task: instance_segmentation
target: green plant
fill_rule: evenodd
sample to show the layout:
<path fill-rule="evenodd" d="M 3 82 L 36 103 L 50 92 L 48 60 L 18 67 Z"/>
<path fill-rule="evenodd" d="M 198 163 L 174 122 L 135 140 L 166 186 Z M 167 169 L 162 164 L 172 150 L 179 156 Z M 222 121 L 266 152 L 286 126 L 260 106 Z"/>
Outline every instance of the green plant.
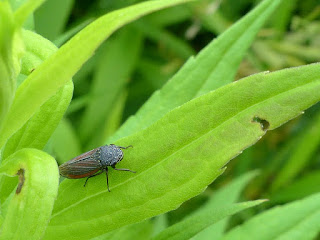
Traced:
<path fill-rule="evenodd" d="M 69 31 L 62 33 L 62 27 L 67 18 L 62 16 L 47 36 L 57 44 L 67 43 L 58 48 L 50 41 L 31 31 L 33 27 L 33 12 L 42 4 L 42 0 L 16 1 L 0 1 L 0 97 L 0 146 L 2 150 L 0 172 L 1 239 L 129 239 L 135 236 L 147 239 L 207 239 L 211 237 L 233 239 L 237 236 L 241 239 L 257 235 L 268 240 L 280 235 L 292 239 L 312 239 L 319 231 L 319 189 L 314 187 L 306 194 L 301 194 L 304 199 L 276 209 L 266 210 L 267 204 L 259 206 L 264 212 L 225 233 L 231 215 L 264 202 L 260 200 L 236 203 L 243 189 L 256 173 L 242 174 L 250 169 L 251 155 L 234 169 L 240 176 L 208 198 L 208 202 L 193 212 L 188 212 L 186 218 L 175 224 L 168 224 L 168 215 L 151 218 L 175 209 L 188 200 L 200 194 L 226 170 L 227 163 L 263 137 L 266 133 L 297 117 L 305 110 L 318 102 L 320 98 L 320 64 L 313 64 L 271 72 L 262 72 L 234 82 L 238 68 L 246 53 L 261 28 L 279 6 L 283 7 L 282 17 L 289 13 L 293 6 L 281 0 L 264 0 L 253 10 L 210 43 L 196 57 L 191 57 L 169 81 L 165 83 L 168 73 L 160 73 L 158 64 L 151 61 L 143 61 L 139 67 L 137 62 L 142 50 L 144 36 L 162 41 L 180 57 L 184 59 L 193 54 L 193 50 L 184 40 L 177 38 L 164 29 L 166 22 L 198 15 L 204 26 L 213 31 L 220 32 L 227 24 L 213 25 L 219 15 L 199 14 L 208 1 L 202 1 L 203 5 L 185 0 L 161 0 L 143 2 L 108 13 L 95 20 L 85 19 Z M 64 180 L 58 185 L 58 168 L 55 159 L 46 152 L 53 154 L 59 163 L 66 161 L 86 150 L 109 142 L 121 146 L 134 145 L 133 149 L 126 151 L 124 160 L 119 165 L 137 171 L 134 175 L 110 172 L 111 194 L 106 191 L 105 176 L 95 177 L 83 188 L 84 180 Z M 293 145 L 298 146 L 288 161 L 280 161 L 284 166 L 267 192 L 259 193 L 268 182 L 264 180 L 274 174 L 280 164 L 273 159 L 252 188 L 258 197 L 274 196 L 277 202 L 286 198 L 278 192 L 301 172 L 317 149 L 319 139 L 312 129 L 318 129 L 318 115 L 308 129 L 288 143 L 279 159 L 290 154 Z M 126 89 L 127 80 L 136 68 L 140 69 L 144 78 L 155 78 L 151 84 L 157 89 L 136 113 L 121 125 L 121 117 L 124 111 L 126 100 L 131 98 Z M 168 18 L 160 18 L 155 15 L 123 29 L 107 42 L 103 43 L 114 31 L 146 14 L 183 3 L 180 7 L 167 10 Z M 261 48 L 280 47 L 276 39 L 256 42 L 249 55 L 250 59 L 258 59 Z M 72 1 L 57 1 L 57 10 L 43 6 L 43 13 L 63 9 L 66 17 L 71 8 Z M 284 18 L 273 26 L 284 34 Z M 269 234 L 267 228 L 270 224 L 276 230 L 275 235 Z M 46 18 L 41 12 L 34 15 L 36 20 Z M 76 85 L 75 97 L 70 104 L 74 89 L 72 76 Z M 94 72 L 91 82 L 85 80 L 90 72 Z M 288 220 L 282 226 L 277 219 Z M 262 220 L 269 225 L 257 226 Z M 312 179 L 318 179 L 318 174 L 314 174 Z M 91 57 L 100 45 L 97 54 Z M 67 111 L 68 117 L 62 118 Z M 244 214 L 251 214 L 248 209 Z M 61 144 L 67 138 L 67 143 Z"/>

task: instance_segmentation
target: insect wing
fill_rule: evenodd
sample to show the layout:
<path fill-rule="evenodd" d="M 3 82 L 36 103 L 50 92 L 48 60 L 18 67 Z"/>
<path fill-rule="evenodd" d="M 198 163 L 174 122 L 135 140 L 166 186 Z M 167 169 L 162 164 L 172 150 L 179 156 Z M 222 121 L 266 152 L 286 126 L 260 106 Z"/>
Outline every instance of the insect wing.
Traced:
<path fill-rule="evenodd" d="M 101 170 L 102 164 L 101 166 L 100 160 L 97 154 L 98 149 L 95 149 L 88 152 L 82 154 L 63 164 L 59 166 L 60 175 L 67 178 L 82 178 L 90 176 Z"/>

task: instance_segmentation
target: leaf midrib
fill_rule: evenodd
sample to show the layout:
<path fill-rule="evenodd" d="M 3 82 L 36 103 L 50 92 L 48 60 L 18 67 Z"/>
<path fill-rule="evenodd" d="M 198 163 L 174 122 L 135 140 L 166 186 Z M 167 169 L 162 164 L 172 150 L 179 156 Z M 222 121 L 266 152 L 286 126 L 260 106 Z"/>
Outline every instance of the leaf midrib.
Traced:
<path fill-rule="evenodd" d="M 179 148 L 178 150 L 167 156 L 154 165 L 130 178 L 114 186 L 114 188 L 116 188 L 128 182 L 133 180 L 142 174 L 144 174 L 153 168 L 165 161 L 170 157 L 193 143 L 208 134 L 212 131 L 229 121 L 235 117 L 252 108 L 257 105 L 269 100 L 277 96 L 284 94 L 302 87 L 304 87 L 310 84 L 314 84 L 315 80 L 311 80 L 308 83 L 297 86 L 295 86 L 292 88 L 271 96 L 263 100 L 253 104 L 249 106 L 228 118 L 215 127 L 194 140 L 193 140 Z M 58 215 L 79 204 L 93 197 L 95 197 L 99 195 L 104 193 L 104 191 L 100 191 L 102 192 L 99 192 L 84 198 L 75 203 L 74 203 L 52 215 L 51 220 Z M 113 212 L 120 211 L 118 210 L 117 210 Z M 315 78 L 312 79 L 316 79 L 316 76 Z M 236 83 L 238 82 L 233 82 Z M 82 221 L 77 221 L 80 222 Z"/>

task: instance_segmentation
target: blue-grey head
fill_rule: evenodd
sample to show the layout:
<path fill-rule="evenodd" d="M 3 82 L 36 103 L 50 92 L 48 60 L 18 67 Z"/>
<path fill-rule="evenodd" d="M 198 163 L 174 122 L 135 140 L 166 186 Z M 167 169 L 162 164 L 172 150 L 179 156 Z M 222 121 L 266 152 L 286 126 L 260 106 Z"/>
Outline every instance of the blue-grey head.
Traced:
<path fill-rule="evenodd" d="M 107 166 L 113 166 L 117 163 L 121 161 L 123 158 L 123 153 L 121 149 L 118 146 L 114 145 L 108 145 L 100 147 L 101 153 L 101 161 L 102 165 Z"/>

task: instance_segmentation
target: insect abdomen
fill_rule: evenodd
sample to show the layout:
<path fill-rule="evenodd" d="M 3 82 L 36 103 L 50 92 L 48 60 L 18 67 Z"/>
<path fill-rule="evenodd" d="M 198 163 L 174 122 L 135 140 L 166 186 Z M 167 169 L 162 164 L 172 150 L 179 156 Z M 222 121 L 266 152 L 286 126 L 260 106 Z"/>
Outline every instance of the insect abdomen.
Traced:
<path fill-rule="evenodd" d="M 75 178 L 81 178 L 88 177 L 94 174 L 100 170 L 102 169 L 102 164 L 101 166 L 100 160 L 97 154 L 98 149 L 94 149 L 79 156 L 59 166 L 59 171 L 61 176 L 74 179 Z"/>
<path fill-rule="evenodd" d="M 71 170 L 63 171 L 65 170 L 60 170 L 60 175 L 64 177 L 72 179 L 83 178 L 91 176 L 99 171 L 101 169 L 94 169 L 88 172 L 86 172 L 84 173 L 81 169 L 81 172 L 79 172 Z"/>

